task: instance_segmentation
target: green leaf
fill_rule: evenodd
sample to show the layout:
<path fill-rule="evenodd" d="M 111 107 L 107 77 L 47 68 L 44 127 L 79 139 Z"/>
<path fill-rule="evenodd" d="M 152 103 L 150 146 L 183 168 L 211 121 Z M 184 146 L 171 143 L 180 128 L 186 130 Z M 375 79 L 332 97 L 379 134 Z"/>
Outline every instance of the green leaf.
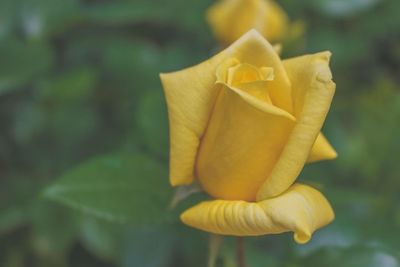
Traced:
<path fill-rule="evenodd" d="M 11 33 L 16 23 L 16 11 L 17 1 L 9 0 L 4 0 L 0 1 L 0 16 L 1 20 L 0 35 L 0 39 L 7 38 Z"/>
<path fill-rule="evenodd" d="M 134 42 L 129 38 L 123 38 L 112 36 L 111 35 L 109 40 L 94 40 L 101 43 L 100 47 L 97 43 L 96 46 L 102 51 L 100 51 L 105 70 L 120 82 L 122 82 L 124 87 L 128 86 L 131 84 L 138 86 L 143 90 L 142 86 L 158 85 L 158 73 L 160 70 L 160 64 L 162 61 L 162 56 L 158 48 L 153 43 L 145 41 L 135 40 Z"/>
<path fill-rule="evenodd" d="M 287 265 L 290 266 L 316 266 L 335 267 L 339 266 L 354 267 L 375 267 L 379 266 L 392 267 L 398 267 L 400 264 L 399 258 L 396 252 L 378 245 L 360 245 L 347 248 L 328 247 L 320 250 L 308 257 L 301 260 L 295 264 Z"/>
<path fill-rule="evenodd" d="M 31 211 L 32 215 L 32 228 L 31 241 L 37 253 L 42 257 L 47 258 L 53 262 L 53 264 L 60 264 L 67 259 L 69 251 L 73 246 L 77 239 L 79 231 L 79 220 L 71 211 L 65 207 L 61 207 L 52 202 L 42 201 L 44 199 L 40 199 L 35 201 Z"/>
<path fill-rule="evenodd" d="M 21 29 L 26 37 L 34 39 L 44 37 L 50 35 L 62 33 L 80 21 L 81 17 L 81 12 L 78 0 L 70 0 L 66 1 L 60 0 L 23 0 L 18 5 L 17 13 Z"/>
<path fill-rule="evenodd" d="M 52 59 L 53 57 L 51 49 L 46 44 L 40 43 L 25 43 L 12 39 L 8 39 L 0 42 L 0 95 L 17 88 L 19 86 L 23 85 L 33 79 L 38 77 L 50 69 L 52 65 Z"/>
<path fill-rule="evenodd" d="M 349 191 L 347 188 L 328 186 L 322 191 L 332 205 L 335 213 L 335 220 L 327 226 L 320 229 L 314 233 L 311 241 L 304 245 L 300 246 L 292 244 L 294 250 L 300 255 L 308 255 L 324 247 L 335 247 L 339 248 L 350 247 L 360 243 L 365 243 L 371 241 L 372 228 L 376 227 L 382 223 L 380 219 L 388 216 L 383 212 L 387 209 L 385 199 L 380 195 L 353 189 Z M 371 222 L 365 225 L 365 221 Z M 385 227 L 389 225 L 386 222 Z"/>
<path fill-rule="evenodd" d="M 145 145 L 151 152 L 164 158 L 168 158 L 169 139 L 167 110 L 164 96 L 161 88 L 155 91 L 149 91 L 144 94 L 141 99 L 136 116 L 137 130 L 140 135 L 141 143 Z"/>
<path fill-rule="evenodd" d="M 260 266 L 273 267 L 282 266 L 282 260 L 287 260 L 288 256 L 287 255 L 282 259 L 278 258 L 281 253 L 277 249 L 281 245 L 275 240 L 271 240 L 271 236 L 262 236 L 264 237 L 259 237 L 258 241 L 262 240 L 272 241 L 266 247 L 262 246 L 259 242 L 257 243 L 255 238 L 247 237 L 244 238 L 245 246 L 244 244 L 245 259 L 247 266 L 252 267 L 262 267 Z M 233 267 L 237 267 L 237 237 L 225 237 L 222 253 L 223 264 L 216 266 Z M 289 252 L 285 249 L 285 253 Z"/>
<path fill-rule="evenodd" d="M 171 263 L 173 259 L 176 241 L 177 241 L 173 227 L 164 227 L 152 228 L 146 227 L 135 231 L 130 231 L 127 235 L 127 239 L 125 251 L 125 256 L 123 257 L 121 266 L 126 267 L 134 266 L 149 267 L 165 267 L 172 266 Z"/>
<path fill-rule="evenodd" d="M 100 24 L 113 25 L 129 24 L 144 21 L 150 21 L 161 18 L 167 15 L 159 6 L 153 4 L 153 5 L 148 2 L 146 4 L 142 4 L 125 2 L 114 2 L 112 3 L 106 3 L 93 5 L 87 8 L 85 12 L 85 16 L 89 21 Z"/>
<path fill-rule="evenodd" d="M 270 248 L 262 248 L 258 247 L 251 243 L 249 243 L 246 247 L 247 258 L 249 267 L 256 267 L 263 266 L 272 267 L 276 267 L 280 266 L 279 262 L 281 261 L 277 258 L 276 253 L 272 252 Z"/>
<path fill-rule="evenodd" d="M 30 176 L 23 176 L 15 174 L 10 176 L 4 176 L 1 178 L 0 195 L 0 235 L 15 231 L 17 229 L 28 222 L 30 219 L 30 211 L 34 205 L 34 201 L 41 186 L 41 181 Z"/>
<path fill-rule="evenodd" d="M 81 233 L 81 241 L 85 248 L 99 258 L 108 262 L 119 263 L 121 259 L 124 246 L 123 246 L 127 231 L 126 227 L 115 227 L 115 224 L 90 216 L 83 216 L 82 226 Z"/>
<path fill-rule="evenodd" d="M 75 104 L 88 99 L 92 94 L 95 88 L 98 79 L 96 71 L 94 69 L 87 67 L 81 67 L 66 71 L 65 70 L 62 74 L 54 76 L 45 80 L 40 83 L 39 91 L 40 99 L 49 105 L 66 104 Z"/>
<path fill-rule="evenodd" d="M 166 168 L 162 165 L 150 158 L 142 155 L 123 155 L 108 155 L 95 158 L 67 172 L 56 182 L 45 190 L 44 195 L 50 199 L 54 200 L 66 205 L 99 217 L 107 220 L 125 223 L 139 224 L 143 225 L 160 223 L 167 220 L 169 216 L 168 206 L 172 191 L 169 186 L 167 177 Z"/>
<path fill-rule="evenodd" d="M 178 266 L 204 267 L 207 266 L 208 240 L 208 234 L 193 228 L 187 227 L 182 227 L 182 223 L 178 223 L 176 228 L 177 232 L 176 235 L 178 239 L 176 251 L 177 255 L 179 255 L 181 263 L 182 264 Z"/>

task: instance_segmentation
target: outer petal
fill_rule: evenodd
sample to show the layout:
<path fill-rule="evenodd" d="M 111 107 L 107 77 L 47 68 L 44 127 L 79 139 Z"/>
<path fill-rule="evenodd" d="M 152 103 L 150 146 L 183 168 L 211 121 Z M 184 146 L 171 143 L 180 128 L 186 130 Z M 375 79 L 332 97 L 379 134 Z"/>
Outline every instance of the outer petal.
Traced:
<path fill-rule="evenodd" d="M 273 170 L 258 192 L 257 199 L 262 200 L 276 196 L 285 191 L 297 178 L 307 160 L 312 147 L 320 131 L 329 109 L 335 90 L 335 85 L 332 81 L 332 75 L 329 68 L 329 63 L 330 53 L 321 53 L 314 56 L 315 63 L 312 68 L 305 71 L 302 84 L 297 89 L 295 101 L 295 107 L 302 103 L 301 111 L 298 112 L 297 123 L 293 130 L 286 146 Z M 307 69 L 305 65 L 296 67 L 300 68 Z M 293 75 L 295 70 L 287 71 Z M 300 92 L 299 88 L 304 89 Z"/>
<path fill-rule="evenodd" d="M 329 160 L 337 158 L 337 154 L 333 147 L 331 145 L 326 138 L 322 133 L 320 133 L 317 138 L 313 146 L 310 154 L 307 161 L 309 163 L 325 160 Z"/>
<path fill-rule="evenodd" d="M 204 133 L 219 90 L 215 87 L 216 77 L 216 69 L 222 62 L 230 58 L 235 58 L 241 61 L 258 66 L 264 66 L 266 63 L 270 67 L 274 68 L 275 79 L 270 83 L 277 83 L 273 100 L 280 104 L 287 112 L 292 112 L 292 107 L 290 91 L 290 84 L 284 68 L 278 56 L 270 44 L 257 32 L 253 30 L 246 34 L 228 48 L 210 59 L 196 66 L 177 72 L 166 74 L 161 74 L 161 78 L 167 101 L 170 125 L 171 152 L 170 159 L 170 180 L 172 185 L 177 185 L 190 184 L 194 178 L 194 168 L 196 156 L 200 141 Z"/>
<path fill-rule="evenodd" d="M 258 99 L 240 90 L 224 86 L 218 98 L 205 134 L 200 145 L 196 167 L 197 178 L 206 192 L 216 198 L 222 199 L 254 201 L 258 190 L 268 176 L 279 157 L 295 124 L 295 118 L 288 113 Z"/>
<path fill-rule="evenodd" d="M 193 172 L 199 141 L 204 132 L 218 92 L 215 88 L 215 70 L 220 61 L 220 55 L 197 66 L 174 73 L 160 75 L 166 96 L 169 117 L 170 131 L 170 181 L 173 186 L 186 184 L 190 184 L 194 180 Z"/>
<path fill-rule="evenodd" d="M 314 71 L 320 67 L 321 63 L 321 58 L 327 57 L 327 52 L 323 52 L 312 55 L 308 55 L 294 58 L 283 61 L 284 66 L 293 85 L 292 88 L 292 96 L 294 103 L 294 111 L 297 117 L 299 116 L 303 108 L 304 104 L 304 99 L 310 83 L 310 81 L 303 78 L 312 76 Z M 308 161 L 308 163 L 323 160 L 328 160 L 336 158 L 337 154 L 333 147 L 329 143 L 324 136 L 320 133 L 317 138 L 310 154 Z"/>
<path fill-rule="evenodd" d="M 316 54 L 306 55 L 302 56 L 284 60 L 282 61 L 286 72 L 292 84 L 292 88 L 291 92 L 293 101 L 294 111 L 295 116 L 298 117 L 300 116 L 303 109 L 306 95 L 315 79 L 318 73 L 326 73 L 328 79 L 330 77 L 329 72 L 329 60 L 331 56 L 331 52 L 321 52 Z"/>
<path fill-rule="evenodd" d="M 240 236 L 254 236 L 279 233 L 293 231 L 295 240 L 299 243 L 303 244 L 309 241 L 313 232 L 331 222 L 334 218 L 334 213 L 329 203 L 320 192 L 308 186 L 299 184 L 295 184 L 286 192 L 278 197 L 254 203 L 239 201 L 218 200 L 203 202 L 185 211 L 181 216 L 181 220 L 188 225 L 206 231 L 218 234 Z"/>

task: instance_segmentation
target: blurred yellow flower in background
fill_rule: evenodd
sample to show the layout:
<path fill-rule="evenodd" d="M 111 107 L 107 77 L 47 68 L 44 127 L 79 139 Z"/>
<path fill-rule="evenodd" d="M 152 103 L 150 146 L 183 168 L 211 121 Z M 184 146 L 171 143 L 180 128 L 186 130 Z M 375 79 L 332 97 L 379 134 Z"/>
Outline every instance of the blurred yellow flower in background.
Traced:
<path fill-rule="evenodd" d="M 288 16 L 282 8 L 272 0 L 220 0 L 207 10 L 207 20 L 216 36 L 223 45 L 229 45 L 239 38 L 245 33 L 251 29 L 255 29 L 265 37 L 268 41 L 273 42 L 280 41 L 287 32 L 288 28 L 289 20 Z"/>
<path fill-rule="evenodd" d="M 170 156 L 170 181 L 173 186 L 186 185 L 197 179 L 203 190 L 217 200 L 203 202 L 184 212 L 181 216 L 183 222 L 196 228 L 219 234 L 241 236 L 261 235 L 294 231 L 296 242 L 305 243 L 310 239 L 312 232 L 333 220 L 334 214 L 330 205 L 322 194 L 310 186 L 294 183 L 306 162 L 336 158 L 336 152 L 320 132 L 331 103 L 335 89 L 329 65 L 330 52 L 324 52 L 290 59 L 282 61 L 270 43 L 256 31 L 252 30 L 214 57 L 196 66 L 169 74 L 160 74 L 167 101 L 170 124 L 171 149 Z"/>

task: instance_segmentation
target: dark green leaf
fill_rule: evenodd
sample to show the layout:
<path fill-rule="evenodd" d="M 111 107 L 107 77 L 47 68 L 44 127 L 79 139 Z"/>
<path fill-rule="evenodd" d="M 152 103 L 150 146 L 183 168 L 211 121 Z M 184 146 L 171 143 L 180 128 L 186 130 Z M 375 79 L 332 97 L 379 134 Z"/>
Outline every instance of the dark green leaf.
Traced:
<path fill-rule="evenodd" d="M 32 211 L 32 222 L 33 228 L 32 241 L 36 250 L 36 253 L 42 258 L 47 258 L 55 264 L 65 262 L 69 251 L 78 238 L 79 224 L 78 218 L 69 210 L 65 207 L 61 207 L 51 202 L 43 201 L 40 199 L 35 202 Z"/>
<path fill-rule="evenodd" d="M 125 24 L 130 24 L 139 22 L 150 21 L 157 19 L 162 19 L 162 15 L 166 15 L 159 6 L 148 3 L 144 5 L 144 4 L 124 2 L 119 2 L 105 3 L 93 5 L 87 8 L 85 14 L 86 18 L 91 22 L 96 23 L 116 25 Z"/>
<path fill-rule="evenodd" d="M 168 142 L 169 144 L 168 121 L 167 112 L 164 95 L 160 87 L 160 90 L 146 92 L 141 99 L 136 116 L 137 127 L 139 132 L 141 135 L 142 144 L 146 146 L 151 152 L 164 158 L 168 158 Z"/>
<path fill-rule="evenodd" d="M 388 267 L 396 267 L 400 266 L 400 258 L 396 252 L 377 245 L 362 245 L 346 248 L 331 247 L 320 250 L 295 264 L 288 266 L 314 266 L 335 267 L 339 266 L 354 267 L 379 267 L 383 266 Z"/>
<path fill-rule="evenodd" d="M 86 67 L 80 67 L 82 68 L 77 68 L 70 71 L 65 71 L 60 75 L 54 76 L 42 82 L 39 89 L 40 100 L 46 102 L 47 105 L 68 104 L 75 104 L 88 99 L 92 94 L 95 87 L 98 79 L 97 74 L 93 69 Z"/>
<path fill-rule="evenodd" d="M 38 77 L 47 71 L 52 66 L 52 52 L 50 47 L 42 43 L 25 43 L 11 39 L 0 42 L 0 95 L 6 92 L 14 89 L 30 81 L 30 80 Z"/>
<path fill-rule="evenodd" d="M 165 222 L 170 214 L 167 209 L 171 194 L 171 190 L 168 184 L 168 180 L 165 167 L 150 158 L 142 155 L 109 155 L 96 158 L 85 163 L 70 171 L 65 174 L 56 182 L 45 190 L 45 196 L 49 198 L 69 206 L 108 220 L 119 222 L 127 222 L 135 224 L 148 224 Z"/>
<path fill-rule="evenodd" d="M 126 254 L 123 258 L 122 266 L 127 267 L 133 266 L 150 267 L 169 267 L 173 257 L 174 244 L 176 241 L 176 236 L 175 236 L 172 228 L 161 227 L 163 228 L 145 228 L 130 232 L 127 236 Z"/>
<path fill-rule="evenodd" d="M 84 216 L 82 224 L 82 229 L 81 240 L 86 249 L 87 249 L 94 254 L 99 258 L 106 261 L 111 262 L 119 263 L 123 254 L 124 242 L 126 235 L 127 229 L 124 227 L 115 227 L 115 224 L 90 216 Z"/>
<path fill-rule="evenodd" d="M 79 21 L 81 17 L 81 11 L 79 8 L 79 4 L 78 0 L 70 0 L 66 1 L 60 0 L 25 0 L 19 2 L 18 9 L 18 16 L 21 29 L 28 38 L 37 39 L 51 35 L 61 33 Z"/>

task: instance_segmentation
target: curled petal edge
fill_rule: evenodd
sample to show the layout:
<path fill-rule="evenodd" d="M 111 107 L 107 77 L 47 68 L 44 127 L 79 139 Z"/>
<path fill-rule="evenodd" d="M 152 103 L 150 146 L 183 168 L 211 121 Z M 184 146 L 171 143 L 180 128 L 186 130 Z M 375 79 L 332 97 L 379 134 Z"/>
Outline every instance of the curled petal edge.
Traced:
<path fill-rule="evenodd" d="M 305 97 L 310 87 L 313 78 L 315 78 L 315 73 L 326 67 L 326 63 L 329 56 L 329 52 L 320 52 L 320 53 L 305 55 L 284 60 L 283 59 L 283 64 L 290 80 L 292 83 L 292 98 L 294 102 L 294 111 L 295 117 L 300 117 L 304 104 Z M 317 162 L 323 160 L 331 160 L 336 158 L 337 154 L 335 150 L 321 132 L 317 138 L 313 146 L 310 154 L 307 163 Z"/>
<path fill-rule="evenodd" d="M 292 121 L 296 121 L 296 119 L 293 115 L 286 111 L 282 109 L 268 103 L 266 103 L 239 89 L 228 85 L 228 84 L 224 83 L 220 83 L 228 89 L 231 90 L 244 100 L 247 103 L 253 107 L 263 112 L 275 115 L 284 117 Z"/>
<path fill-rule="evenodd" d="M 258 201 L 274 197 L 279 195 L 289 188 L 295 181 L 306 163 L 311 150 L 324 122 L 330 107 L 334 94 L 336 86 L 332 79 L 332 75 L 329 67 L 330 53 L 319 53 L 320 64 L 316 65 L 315 69 L 310 80 L 310 84 L 304 98 L 304 105 L 297 120 L 297 122 L 279 159 L 273 170 L 259 190 L 256 197 Z"/>
<path fill-rule="evenodd" d="M 338 155 L 336 151 L 322 133 L 320 133 L 317 138 L 313 146 L 307 161 L 307 163 L 312 163 L 325 160 L 331 160 L 336 159 Z"/>
<path fill-rule="evenodd" d="M 302 244 L 307 243 L 311 238 L 314 231 L 330 223 L 334 218 L 334 213 L 331 206 L 324 196 L 318 191 L 309 186 L 301 184 L 294 184 L 284 193 L 277 197 L 257 202 L 218 200 L 208 201 L 202 202 L 181 214 L 181 219 L 185 224 L 198 229 L 216 234 L 236 236 L 257 236 L 271 234 L 276 234 L 290 231 L 294 232 L 294 238 L 297 243 Z"/>

